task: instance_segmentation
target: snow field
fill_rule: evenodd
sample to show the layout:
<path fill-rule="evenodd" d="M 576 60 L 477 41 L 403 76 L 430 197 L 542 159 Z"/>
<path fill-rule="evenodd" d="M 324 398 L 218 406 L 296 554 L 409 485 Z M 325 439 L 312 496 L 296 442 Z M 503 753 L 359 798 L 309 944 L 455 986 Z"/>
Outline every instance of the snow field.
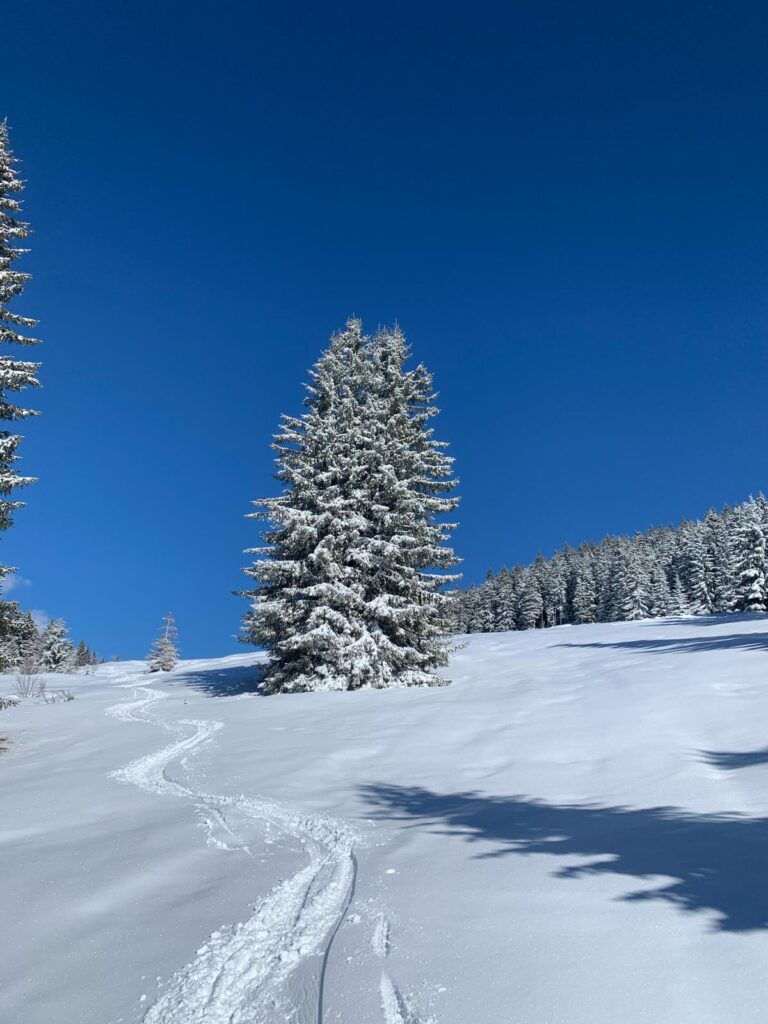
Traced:
<path fill-rule="evenodd" d="M 62 1020 L 88 1024 L 307 1021 L 341 1024 L 616 1024 L 756 1024 L 763 1021 L 768 938 L 768 893 L 763 880 L 768 851 L 768 624 L 764 615 L 580 626 L 475 637 L 452 658 L 450 688 L 259 697 L 243 693 L 252 656 L 182 664 L 168 676 L 146 676 L 141 665 L 105 666 L 96 677 L 58 677 L 78 695 L 70 705 L 16 707 L 1 714 L 8 745 L 0 760 L 8 937 L 0 962 L 2 1018 L 25 1024 Z"/>

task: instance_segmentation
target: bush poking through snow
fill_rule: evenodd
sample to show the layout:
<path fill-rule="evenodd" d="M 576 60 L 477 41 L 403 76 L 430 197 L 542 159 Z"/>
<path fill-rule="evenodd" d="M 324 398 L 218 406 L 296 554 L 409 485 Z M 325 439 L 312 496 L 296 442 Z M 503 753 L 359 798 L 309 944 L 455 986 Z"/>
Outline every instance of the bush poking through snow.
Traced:
<path fill-rule="evenodd" d="M 39 674 L 37 665 L 27 663 L 21 666 L 15 680 L 15 691 L 19 699 L 25 699 L 40 696 L 44 691 L 46 686 L 45 682 Z"/>
<path fill-rule="evenodd" d="M 75 695 L 71 690 L 65 689 L 59 689 L 48 691 L 44 686 L 40 693 L 45 703 L 49 704 L 69 702 L 75 700 Z"/>

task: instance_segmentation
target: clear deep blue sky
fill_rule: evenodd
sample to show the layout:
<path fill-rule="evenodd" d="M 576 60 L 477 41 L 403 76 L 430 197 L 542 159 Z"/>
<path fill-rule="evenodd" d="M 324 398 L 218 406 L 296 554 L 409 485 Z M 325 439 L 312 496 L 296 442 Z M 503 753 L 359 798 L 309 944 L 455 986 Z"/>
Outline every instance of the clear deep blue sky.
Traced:
<path fill-rule="evenodd" d="M 461 528 L 454 539 L 469 580 L 562 545 L 690 517 L 768 486 L 766 382 L 768 311 L 768 7 L 763 3 L 270 3 L 30 2 L 5 13 L 0 96 L 27 182 L 26 213 L 35 230 L 25 267 L 35 275 L 17 309 L 41 318 L 44 416 L 27 425 L 23 469 L 40 477 L 0 552 L 28 580 L 15 591 L 23 605 L 63 616 L 105 656 L 142 656 L 165 610 L 175 610 L 186 656 L 212 656 L 238 650 L 242 548 L 257 542 L 257 526 L 243 518 L 251 498 L 274 492 L 269 441 L 281 411 L 299 410 L 305 373 L 333 331 L 353 312 L 369 326 L 398 319 L 441 392 L 440 436 L 451 442 L 462 481 Z"/>

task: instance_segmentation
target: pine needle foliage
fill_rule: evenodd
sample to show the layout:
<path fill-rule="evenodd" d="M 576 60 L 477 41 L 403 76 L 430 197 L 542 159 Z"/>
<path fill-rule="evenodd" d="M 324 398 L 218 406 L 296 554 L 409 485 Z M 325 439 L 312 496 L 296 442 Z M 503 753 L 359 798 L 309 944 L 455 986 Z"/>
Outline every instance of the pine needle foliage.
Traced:
<path fill-rule="evenodd" d="M 38 340 L 27 333 L 37 322 L 12 310 L 9 305 L 20 296 L 30 275 L 14 267 L 17 260 L 28 251 L 18 245 L 30 234 L 29 225 L 20 218 L 22 208 L 19 196 L 24 187 L 16 171 L 17 162 L 10 148 L 7 122 L 3 120 L 0 124 L 0 345 L 23 346 L 36 345 Z M 3 351 L 0 355 L 0 421 L 17 422 L 36 415 L 36 411 L 16 405 L 11 396 L 29 387 L 39 387 L 37 376 L 39 363 L 21 360 Z M 22 436 L 5 429 L 0 431 L 0 532 L 8 529 L 12 523 L 13 512 L 24 505 L 11 497 L 16 489 L 34 482 L 34 478 L 20 475 L 16 470 L 17 452 Z M 12 568 L 0 566 L 0 580 L 12 572 Z"/>

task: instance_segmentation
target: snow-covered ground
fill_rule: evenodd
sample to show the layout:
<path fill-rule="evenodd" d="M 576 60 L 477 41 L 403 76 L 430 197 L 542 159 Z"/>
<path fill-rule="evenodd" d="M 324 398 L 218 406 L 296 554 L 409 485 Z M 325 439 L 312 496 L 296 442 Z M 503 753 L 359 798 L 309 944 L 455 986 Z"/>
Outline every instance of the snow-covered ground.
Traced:
<path fill-rule="evenodd" d="M 0 713 L 1 894 L 0 1019 L 17 1024 L 271 1024 L 283 1021 L 312 1024 L 764 1024 L 768 951 L 768 619 L 731 617 L 573 627 L 475 637 L 452 659 L 452 686 L 443 689 L 261 697 L 241 692 L 258 673 L 254 655 L 184 663 L 171 676 L 147 676 L 140 662 L 103 666 L 95 676 L 66 677 L 77 698 L 69 704 L 25 704 Z"/>

